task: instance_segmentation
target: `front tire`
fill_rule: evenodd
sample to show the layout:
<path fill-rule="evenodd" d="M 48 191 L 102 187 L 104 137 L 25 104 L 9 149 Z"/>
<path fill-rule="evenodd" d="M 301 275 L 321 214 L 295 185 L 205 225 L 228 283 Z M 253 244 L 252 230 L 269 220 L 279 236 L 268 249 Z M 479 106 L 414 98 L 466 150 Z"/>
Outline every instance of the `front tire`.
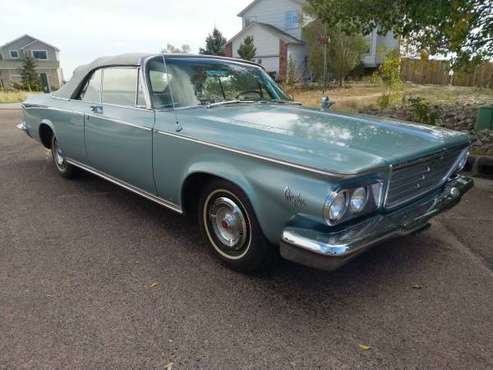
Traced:
<path fill-rule="evenodd" d="M 69 179 L 74 177 L 75 172 L 75 167 L 67 162 L 65 157 L 63 151 L 59 145 L 55 135 L 52 135 L 51 149 L 53 161 L 58 174 L 65 178 Z"/>
<path fill-rule="evenodd" d="M 198 215 L 200 226 L 213 254 L 229 267 L 234 270 L 247 273 L 263 270 L 270 266 L 274 256 L 274 248 L 267 240 L 263 234 L 250 202 L 241 190 L 227 181 L 219 180 L 207 184 L 200 199 Z"/>

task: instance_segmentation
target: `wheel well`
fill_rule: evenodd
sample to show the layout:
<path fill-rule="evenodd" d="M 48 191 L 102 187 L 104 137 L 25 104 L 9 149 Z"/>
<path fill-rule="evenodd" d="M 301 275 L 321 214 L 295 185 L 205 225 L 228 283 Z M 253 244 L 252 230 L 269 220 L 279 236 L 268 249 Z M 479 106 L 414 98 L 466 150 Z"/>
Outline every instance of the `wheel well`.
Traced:
<path fill-rule="evenodd" d="M 183 210 L 186 215 L 195 215 L 197 209 L 201 194 L 202 190 L 206 184 L 214 180 L 221 180 L 230 181 L 221 177 L 213 175 L 206 173 L 194 173 L 187 178 L 182 188 L 182 200 Z"/>
<path fill-rule="evenodd" d="M 39 135 L 41 142 L 46 149 L 51 149 L 51 145 L 53 134 L 53 132 L 51 128 L 46 124 L 41 124 L 39 128 Z"/>

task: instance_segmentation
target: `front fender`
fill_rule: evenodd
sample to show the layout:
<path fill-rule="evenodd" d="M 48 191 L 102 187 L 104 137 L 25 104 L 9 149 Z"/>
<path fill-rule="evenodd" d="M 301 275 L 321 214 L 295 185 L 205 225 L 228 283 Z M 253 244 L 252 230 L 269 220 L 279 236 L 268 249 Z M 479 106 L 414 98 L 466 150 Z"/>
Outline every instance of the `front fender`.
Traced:
<path fill-rule="evenodd" d="M 192 176 L 196 174 L 205 174 L 225 179 L 239 187 L 248 198 L 253 208 L 262 230 L 270 242 L 278 244 L 282 234 L 282 230 L 297 216 L 302 215 L 321 221 L 323 204 L 328 191 L 328 185 L 325 179 L 310 177 L 287 168 L 268 165 L 260 161 L 242 159 L 240 165 L 235 159 L 230 162 L 206 161 L 197 162 L 192 164 L 183 179 L 182 185 Z"/>

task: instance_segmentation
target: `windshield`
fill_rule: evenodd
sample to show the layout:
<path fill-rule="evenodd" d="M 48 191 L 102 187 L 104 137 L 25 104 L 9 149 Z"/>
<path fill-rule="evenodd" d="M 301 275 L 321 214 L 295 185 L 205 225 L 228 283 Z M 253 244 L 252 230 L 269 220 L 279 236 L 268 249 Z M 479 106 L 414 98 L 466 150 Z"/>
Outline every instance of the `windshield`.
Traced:
<path fill-rule="evenodd" d="M 174 107 L 185 107 L 247 101 L 252 102 L 266 101 L 287 102 L 289 98 L 262 68 L 236 62 L 199 58 L 167 58 L 165 66 L 162 57 L 157 57 L 148 63 L 148 78 L 153 106 L 158 109 Z"/>

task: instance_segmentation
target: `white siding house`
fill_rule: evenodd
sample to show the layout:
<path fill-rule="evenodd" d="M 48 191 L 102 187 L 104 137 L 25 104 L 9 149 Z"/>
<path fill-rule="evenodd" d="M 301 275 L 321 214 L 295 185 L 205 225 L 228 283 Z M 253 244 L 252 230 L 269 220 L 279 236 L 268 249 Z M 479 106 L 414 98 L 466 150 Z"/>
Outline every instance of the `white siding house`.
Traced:
<path fill-rule="evenodd" d="M 284 81 L 287 75 L 287 64 L 290 58 L 297 64 L 297 77 L 301 78 L 307 75 L 307 54 L 303 39 L 302 29 L 303 17 L 303 0 L 255 0 L 237 15 L 242 18 L 242 30 L 231 39 L 226 46 L 226 56 L 239 57 L 238 49 L 246 37 L 253 36 L 257 51 L 255 60 L 264 66 L 269 73 L 279 80 Z M 369 46 L 368 52 L 362 59 L 363 64 L 369 68 L 377 67 L 381 62 L 378 53 L 378 49 L 383 46 L 389 48 L 399 47 L 399 41 L 390 33 L 384 36 L 379 36 L 376 30 L 368 36 Z"/>
<path fill-rule="evenodd" d="M 61 86 L 63 79 L 62 70 L 60 66 L 59 55 L 59 49 L 47 43 L 28 35 L 24 35 L 18 38 L 0 46 L 0 88 L 10 88 L 12 82 L 17 83 L 21 83 L 20 69 L 22 68 L 24 57 L 29 56 L 33 58 L 36 64 L 36 72 L 39 74 L 44 91 L 57 90 Z"/>

